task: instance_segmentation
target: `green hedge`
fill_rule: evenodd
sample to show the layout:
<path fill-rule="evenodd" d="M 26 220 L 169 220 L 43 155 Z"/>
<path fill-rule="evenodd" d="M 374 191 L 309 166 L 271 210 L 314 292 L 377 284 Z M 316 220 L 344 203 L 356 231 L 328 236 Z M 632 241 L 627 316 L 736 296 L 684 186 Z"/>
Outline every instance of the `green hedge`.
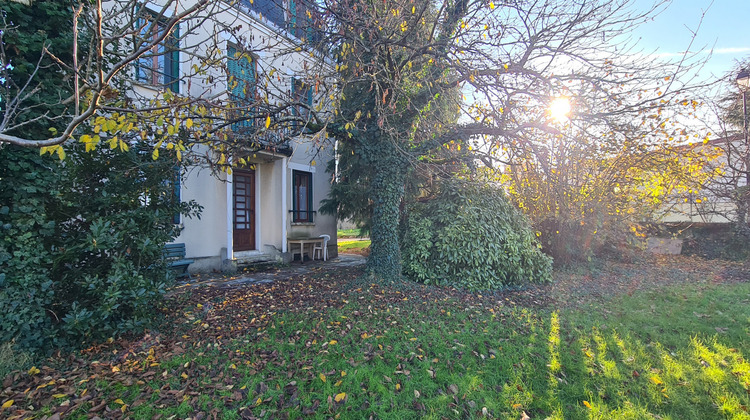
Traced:
<path fill-rule="evenodd" d="M 170 270 L 162 260 L 162 247 L 179 235 L 180 225 L 172 223 L 176 213 L 197 217 L 200 209 L 195 202 L 180 203 L 175 193 L 178 162 L 166 152 L 158 161 L 152 160 L 150 153 L 139 153 L 136 145 L 126 152 L 102 148 L 86 153 L 81 144 L 66 145 L 67 159 L 61 163 L 48 156 L 40 157 L 36 151 L 7 146 L 0 149 L 0 255 L 0 343 L 11 342 L 21 350 L 46 351 L 61 347 L 76 347 L 143 328 L 156 319 L 155 311 L 172 278 Z"/>
<path fill-rule="evenodd" d="M 502 190 L 496 187 L 458 180 L 444 182 L 437 197 L 408 206 L 408 216 L 402 225 L 401 238 L 404 272 L 405 276 L 414 281 L 423 283 L 457 287 L 474 291 L 499 289 L 503 287 L 551 281 L 552 259 L 543 254 L 527 219 L 517 209 L 513 208 Z"/>

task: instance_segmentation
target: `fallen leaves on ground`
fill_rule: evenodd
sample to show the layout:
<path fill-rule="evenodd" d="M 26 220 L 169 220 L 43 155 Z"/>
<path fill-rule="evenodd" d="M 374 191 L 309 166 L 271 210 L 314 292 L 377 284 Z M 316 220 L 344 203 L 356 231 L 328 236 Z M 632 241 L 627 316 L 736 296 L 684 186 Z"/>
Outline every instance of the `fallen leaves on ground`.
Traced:
<path fill-rule="evenodd" d="M 393 349 L 375 341 L 383 331 L 358 330 L 360 319 L 379 317 L 389 322 L 389 328 L 401 328 L 406 340 L 419 347 L 418 340 L 407 327 L 398 325 L 399 310 L 418 312 L 422 306 L 449 301 L 465 311 L 488 311 L 502 319 L 502 308 L 508 306 L 540 307 L 571 306 L 610 296 L 702 278 L 707 283 L 748 281 L 750 269 L 747 265 L 723 262 L 719 264 L 694 258 L 678 257 L 655 257 L 636 264 L 613 264 L 598 276 L 559 271 L 553 285 L 533 286 L 495 293 L 473 294 L 453 289 L 410 284 L 383 285 L 370 283 L 359 268 L 339 268 L 336 272 L 323 269 L 308 275 L 285 277 L 263 284 L 244 284 L 229 288 L 211 286 L 194 288 L 190 293 L 173 294 L 168 302 L 169 317 L 160 330 L 101 344 L 80 353 L 54 356 L 44 365 L 11 374 L 3 382 L 1 416 L 5 418 L 39 417 L 43 408 L 48 418 L 61 417 L 74 413 L 105 418 L 126 418 L 133 409 L 145 404 L 158 408 L 187 404 L 195 418 L 219 418 L 222 414 L 215 408 L 205 409 L 200 397 L 207 396 L 234 410 L 242 418 L 255 418 L 254 408 L 266 414 L 297 406 L 303 415 L 332 413 L 347 408 L 350 394 L 338 389 L 347 378 L 345 371 L 319 371 L 304 359 L 289 367 L 275 348 L 257 349 L 251 354 L 244 354 L 236 348 L 221 353 L 227 361 L 201 360 L 204 355 L 225 349 L 240 339 L 251 345 L 267 338 L 280 313 L 304 313 L 312 321 L 354 302 L 360 302 L 359 309 L 341 316 L 330 325 L 319 324 L 302 334 L 283 338 L 289 345 L 313 349 L 318 352 L 337 352 L 342 346 L 341 338 L 331 339 L 331 333 L 361 340 L 364 361 L 385 357 Z M 263 382 L 252 388 L 240 384 L 246 375 L 264 371 L 266 365 L 287 368 L 286 385 L 271 389 Z M 417 355 L 413 354 L 407 358 L 400 356 L 392 377 L 386 376 L 382 380 L 395 392 L 401 392 L 410 375 L 409 365 Z M 327 407 L 320 400 L 302 401 L 299 392 L 300 380 L 306 384 L 313 379 L 332 388 Z M 495 358 L 496 349 L 473 350 L 474 356 L 482 360 Z M 139 385 L 140 394 L 113 395 L 114 390 Z M 456 384 L 449 384 L 443 391 L 459 400 L 461 390 Z M 424 411 L 420 391 L 413 389 L 415 411 Z M 487 410 L 469 404 L 467 410 L 485 415 Z M 456 347 L 456 356 L 473 352 Z M 435 379 L 436 369 L 427 368 L 428 377 Z M 349 359 L 353 371 L 359 362 Z M 658 385 L 661 380 L 653 375 L 651 381 Z M 633 369 L 632 376 L 636 379 L 640 374 Z M 452 317 L 449 309 L 441 316 Z M 153 383 L 161 384 L 155 389 L 149 387 Z M 189 353 L 189 361 L 180 359 Z M 642 267 L 643 273 L 634 275 Z"/>

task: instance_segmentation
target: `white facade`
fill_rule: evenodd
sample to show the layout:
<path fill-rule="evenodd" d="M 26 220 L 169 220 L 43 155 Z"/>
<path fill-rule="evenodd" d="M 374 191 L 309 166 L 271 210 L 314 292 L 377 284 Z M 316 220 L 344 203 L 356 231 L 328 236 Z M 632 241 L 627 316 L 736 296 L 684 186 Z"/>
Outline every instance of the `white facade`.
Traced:
<path fill-rule="evenodd" d="M 330 192 L 330 176 L 325 171 L 326 163 L 333 158 L 333 147 L 318 148 L 305 136 L 291 139 L 285 152 L 249 151 L 245 158 L 249 166 L 245 171 L 236 168 L 229 174 L 214 175 L 206 168 L 192 167 L 180 184 L 180 196 L 183 201 L 194 200 L 203 207 L 200 219 L 182 218 L 183 232 L 174 242 L 186 244 L 186 257 L 196 261 L 190 266 L 190 272 L 204 272 L 231 268 L 234 261 L 246 259 L 279 259 L 288 257 L 287 238 L 330 236 L 328 254 L 336 256 L 336 217 L 317 213 L 321 201 Z M 180 58 L 173 64 L 179 67 L 179 94 L 195 97 L 228 98 L 229 88 L 226 74 L 216 74 L 211 83 L 205 76 L 192 75 L 194 67 L 212 53 L 209 49 L 218 48 L 219 54 L 226 54 L 229 48 L 241 43 L 247 44 L 255 60 L 255 80 L 260 81 L 273 69 L 273 84 L 281 96 L 293 89 L 293 80 L 317 66 L 326 64 L 316 54 L 304 48 L 296 48 L 301 43 L 293 35 L 249 8 L 250 2 L 242 2 L 234 7 L 227 4 L 207 22 L 191 27 L 187 21 L 179 39 Z M 303 213 L 292 213 L 300 196 L 307 199 Z M 148 97 L 150 86 L 136 86 L 137 93 Z M 309 186 L 295 188 L 295 179 L 307 181 Z M 312 214 L 303 221 L 295 220 L 295 215 L 305 214 Z M 267 8 L 274 3 L 264 3 Z M 245 243 L 239 244 L 240 236 Z"/>
<path fill-rule="evenodd" d="M 679 196 L 672 197 L 664 204 L 658 218 L 659 222 L 668 223 L 729 224 L 737 220 L 737 207 L 732 198 L 738 190 L 747 185 L 747 179 L 744 158 L 747 152 L 747 148 L 744 138 L 737 136 L 712 140 L 705 144 L 690 146 L 715 157 L 708 162 L 708 168 L 714 172 L 714 176 L 706 182 L 701 190 Z"/>
<path fill-rule="evenodd" d="M 293 199 L 292 171 L 302 171 L 312 174 L 312 209 L 317 212 L 321 199 L 326 198 L 330 189 L 330 180 L 322 165 L 310 165 L 312 156 L 306 153 L 301 145 L 297 145 L 294 154 L 290 157 L 258 153 L 252 161 L 255 165 L 255 212 L 254 216 L 255 234 L 254 243 L 251 250 L 235 251 L 233 236 L 234 217 L 232 209 L 234 205 L 233 190 L 233 175 L 224 175 L 221 179 L 211 175 L 209 170 L 197 170 L 190 171 L 181 186 L 181 200 L 194 200 L 204 207 L 200 219 L 183 218 L 184 230 L 174 242 L 186 244 L 186 257 L 196 260 L 190 267 L 191 272 L 202 272 L 222 269 L 225 260 L 259 257 L 263 254 L 270 259 L 277 258 L 287 252 L 287 238 L 314 237 L 326 234 L 332 238 L 327 247 L 329 255 L 336 255 L 336 216 L 314 214 L 312 223 L 305 222 L 295 223 L 291 214 Z"/>

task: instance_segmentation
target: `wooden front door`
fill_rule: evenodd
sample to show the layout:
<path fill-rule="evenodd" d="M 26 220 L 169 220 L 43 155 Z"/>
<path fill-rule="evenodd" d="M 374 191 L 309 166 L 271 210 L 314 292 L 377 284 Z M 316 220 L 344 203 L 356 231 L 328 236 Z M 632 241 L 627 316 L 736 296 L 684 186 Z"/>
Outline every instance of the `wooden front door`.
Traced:
<path fill-rule="evenodd" d="M 234 217 L 233 236 L 233 251 L 246 251 L 255 249 L 255 170 L 237 170 L 233 172 L 233 181 L 234 205 L 233 213 Z"/>

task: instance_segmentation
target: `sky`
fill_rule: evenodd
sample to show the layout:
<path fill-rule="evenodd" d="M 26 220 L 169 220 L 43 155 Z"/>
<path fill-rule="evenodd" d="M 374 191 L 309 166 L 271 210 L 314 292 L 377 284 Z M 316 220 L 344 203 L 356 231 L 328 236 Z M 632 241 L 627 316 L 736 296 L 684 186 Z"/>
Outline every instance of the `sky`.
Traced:
<path fill-rule="evenodd" d="M 647 52 L 657 50 L 658 54 L 675 57 L 688 48 L 693 32 L 697 30 L 697 36 L 691 48 L 692 52 L 706 49 L 714 51 L 706 66 L 699 73 L 699 77 L 704 80 L 714 80 L 725 75 L 732 70 L 739 60 L 750 57 L 750 0 L 673 0 L 669 6 L 652 20 L 636 29 L 633 36 L 640 39 L 639 45 Z M 633 6 L 634 10 L 647 10 L 656 0 L 634 0 Z"/>

